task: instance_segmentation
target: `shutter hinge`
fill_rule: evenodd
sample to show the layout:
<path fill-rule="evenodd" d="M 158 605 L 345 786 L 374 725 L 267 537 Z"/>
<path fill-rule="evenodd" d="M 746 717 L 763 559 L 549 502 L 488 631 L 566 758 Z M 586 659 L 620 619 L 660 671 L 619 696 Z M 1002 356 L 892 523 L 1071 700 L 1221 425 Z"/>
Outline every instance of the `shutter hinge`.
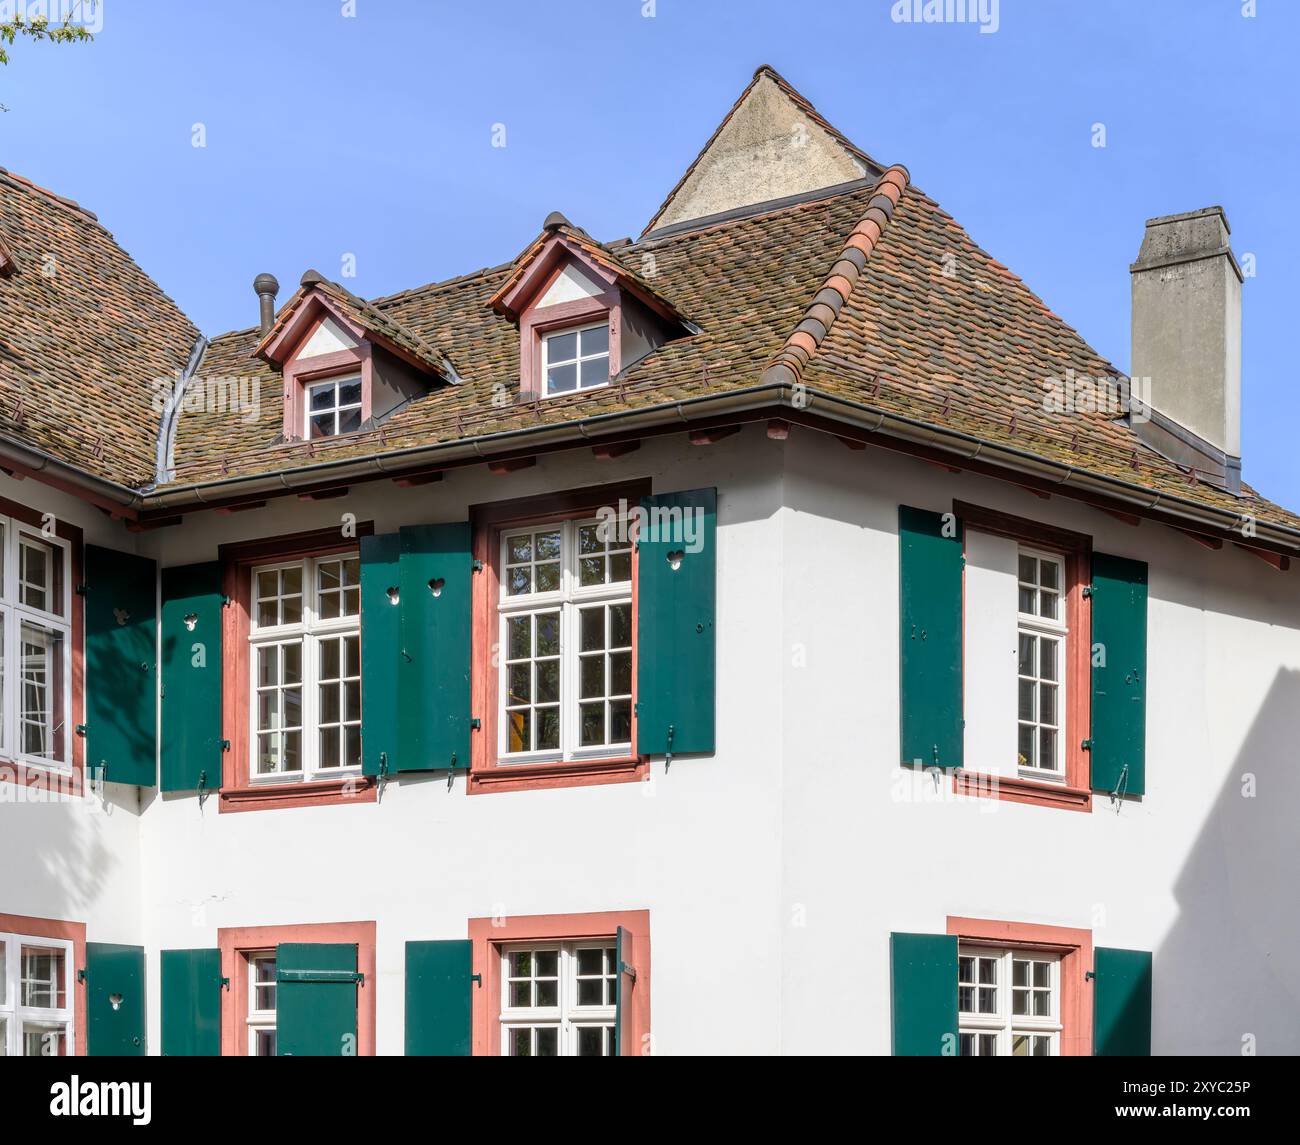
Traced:
<path fill-rule="evenodd" d="M 673 742 L 675 731 L 675 725 L 670 724 L 667 733 L 667 740 L 665 760 L 665 775 L 671 765 L 673 757 Z"/>
<path fill-rule="evenodd" d="M 229 607 L 233 604 L 233 600 L 229 595 L 223 594 L 221 600 L 223 609 Z"/>
<path fill-rule="evenodd" d="M 87 969 L 83 968 L 78 970 L 76 975 L 78 983 L 85 983 L 88 979 L 88 974 Z"/>
<path fill-rule="evenodd" d="M 356 971 L 330 970 L 311 970 L 279 969 L 277 975 L 277 982 L 343 983 L 353 983 L 364 984 L 364 974 Z"/>
<path fill-rule="evenodd" d="M 220 749 L 223 753 L 231 751 L 231 741 L 228 739 L 224 739 L 220 741 Z"/>
<path fill-rule="evenodd" d="M 229 977 L 223 977 L 225 976 L 219 978 L 219 988 L 229 990 L 231 986 L 231 981 Z"/>
<path fill-rule="evenodd" d="M 472 571 L 476 573 L 483 571 L 484 567 L 483 561 L 475 558 L 472 562 Z"/>
<path fill-rule="evenodd" d="M 1093 585 L 1085 585 L 1082 590 L 1082 595 L 1085 599 L 1090 598 L 1094 595 L 1095 589 Z"/>
<path fill-rule="evenodd" d="M 1095 971 L 1090 970 L 1085 973 L 1085 980 L 1092 981 L 1096 979 L 1096 975 Z"/>
<path fill-rule="evenodd" d="M 481 730 L 481 720 L 478 718 L 471 718 L 470 723 L 471 730 Z"/>
<path fill-rule="evenodd" d="M 1091 751 L 1094 744 L 1094 740 L 1090 738 L 1082 740 L 1081 745 L 1081 750 L 1086 751 Z"/>
<path fill-rule="evenodd" d="M 83 724 L 79 724 L 75 726 L 75 734 L 83 738 L 87 736 L 87 725 Z"/>
<path fill-rule="evenodd" d="M 476 983 L 478 988 L 482 988 L 482 974 L 473 974 L 469 977 L 471 981 Z"/>
<path fill-rule="evenodd" d="M 79 596 L 86 596 L 88 592 L 88 586 L 84 583 L 75 586 L 75 594 Z"/>

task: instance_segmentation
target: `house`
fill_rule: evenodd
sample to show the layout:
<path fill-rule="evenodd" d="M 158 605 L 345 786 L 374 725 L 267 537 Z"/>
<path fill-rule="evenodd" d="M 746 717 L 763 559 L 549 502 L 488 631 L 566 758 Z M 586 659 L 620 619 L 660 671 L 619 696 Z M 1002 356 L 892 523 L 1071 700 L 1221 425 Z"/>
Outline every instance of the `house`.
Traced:
<path fill-rule="evenodd" d="M 1300 1047 L 1300 944 L 1280 893 L 1296 871 L 1294 746 L 1300 718 L 1300 519 L 1241 480 L 1240 277 L 1221 208 L 1150 219 L 1133 262 L 1133 379 L 1105 360 L 910 180 L 848 141 L 777 73 L 763 66 L 638 238 L 605 243 L 556 212 L 511 263 L 370 300 L 310 269 L 290 294 L 259 274 L 255 325 L 207 339 L 82 207 L 0 172 L 0 529 L 4 540 L 0 939 L 0 1044 L 7 1053 L 436 1054 L 850 1053 L 1047 1055 L 1296 1052 Z"/>

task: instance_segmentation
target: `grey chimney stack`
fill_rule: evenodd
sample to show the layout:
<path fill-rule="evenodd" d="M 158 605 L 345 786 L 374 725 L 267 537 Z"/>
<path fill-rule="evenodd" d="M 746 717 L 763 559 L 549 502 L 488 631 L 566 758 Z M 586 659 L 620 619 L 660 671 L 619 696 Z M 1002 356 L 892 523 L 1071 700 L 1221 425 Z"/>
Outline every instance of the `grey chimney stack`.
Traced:
<path fill-rule="evenodd" d="M 260 334 L 264 337 L 274 324 L 275 308 L 275 301 L 279 288 L 279 284 L 277 280 L 272 274 L 264 272 L 257 275 L 254 280 L 253 287 L 259 299 L 259 324 Z"/>
<path fill-rule="evenodd" d="M 1230 248 L 1230 228 L 1223 208 L 1215 206 L 1193 212 L 1148 219 L 1138 257 L 1131 267 L 1132 300 L 1131 369 L 1135 393 L 1150 403 L 1150 422 L 1134 419 L 1134 429 L 1148 444 L 1180 464 L 1197 469 L 1201 478 L 1236 493 L 1240 488 L 1241 321 L 1242 273 Z"/>

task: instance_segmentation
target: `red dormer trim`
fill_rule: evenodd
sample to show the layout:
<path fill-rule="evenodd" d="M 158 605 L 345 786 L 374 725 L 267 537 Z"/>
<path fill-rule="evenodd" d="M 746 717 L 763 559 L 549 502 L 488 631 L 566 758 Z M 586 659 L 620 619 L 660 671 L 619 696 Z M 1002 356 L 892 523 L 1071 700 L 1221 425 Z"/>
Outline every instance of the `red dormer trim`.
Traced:
<path fill-rule="evenodd" d="M 307 384 L 328 378 L 359 374 L 362 382 L 362 424 L 372 416 L 373 348 L 368 332 L 320 293 L 313 292 L 306 296 L 296 312 L 267 342 L 260 352 L 262 357 L 283 368 L 283 436 L 295 441 L 305 437 L 305 395 Z M 355 341 L 354 347 L 301 359 L 296 357 L 328 317 Z"/>

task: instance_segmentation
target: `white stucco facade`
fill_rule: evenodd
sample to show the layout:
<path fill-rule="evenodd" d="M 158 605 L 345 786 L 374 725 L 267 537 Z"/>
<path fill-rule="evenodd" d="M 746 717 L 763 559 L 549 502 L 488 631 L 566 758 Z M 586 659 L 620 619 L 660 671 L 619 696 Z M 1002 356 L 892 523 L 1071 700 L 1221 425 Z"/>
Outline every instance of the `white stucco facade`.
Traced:
<path fill-rule="evenodd" d="M 377 925 L 377 1052 L 402 1053 L 405 941 L 464 938 L 469 918 L 647 909 L 654 966 L 651 1006 L 654 1053 L 889 1053 L 891 931 L 942 932 L 950 915 L 1090 929 L 1095 943 L 1154 953 L 1153 1053 L 1237 1054 L 1248 1037 L 1262 1054 L 1300 1052 L 1300 920 L 1287 904 L 1300 850 L 1291 822 L 1300 784 L 1294 765 L 1300 720 L 1300 599 L 1296 579 L 1231 546 L 1212 552 L 1155 523 L 1134 527 L 1064 496 L 1044 500 L 1008 483 L 943 469 L 879 447 L 856 452 L 800 426 L 778 442 L 753 425 L 714 446 L 689 446 L 684 434 L 648 440 L 631 456 L 600 462 L 587 450 L 543 456 L 535 467 L 501 477 L 474 466 L 412 490 L 385 481 L 355 485 L 344 499 L 310 502 L 286 498 L 242 514 L 196 513 L 175 527 L 131 534 L 95 510 L 33 481 L 0 480 L 2 496 L 81 525 L 88 541 L 152 556 L 162 567 L 216 559 L 219 544 L 331 526 L 346 512 L 386 533 L 403 525 L 466 520 L 469 505 L 649 477 L 656 492 L 717 486 L 717 750 L 712 756 L 653 760 L 647 782 L 467 795 L 464 775 L 402 775 L 373 803 L 223 813 L 218 801 L 107 784 L 104 796 L 64 805 L 0 803 L 0 863 L 20 876 L 5 881 L 0 913 L 86 922 L 90 940 L 139 944 L 147 951 L 149 1051 L 160 1041 L 159 951 L 215 945 L 218 928 L 373 920 Z M 1146 795 L 1117 804 L 1098 794 L 1089 813 L 953 794 L 950 779 L 899 768 L 899 503 L 949 512 L 954 498 L 1091 535 L 1095 548 L 1149 563 Z"/>

